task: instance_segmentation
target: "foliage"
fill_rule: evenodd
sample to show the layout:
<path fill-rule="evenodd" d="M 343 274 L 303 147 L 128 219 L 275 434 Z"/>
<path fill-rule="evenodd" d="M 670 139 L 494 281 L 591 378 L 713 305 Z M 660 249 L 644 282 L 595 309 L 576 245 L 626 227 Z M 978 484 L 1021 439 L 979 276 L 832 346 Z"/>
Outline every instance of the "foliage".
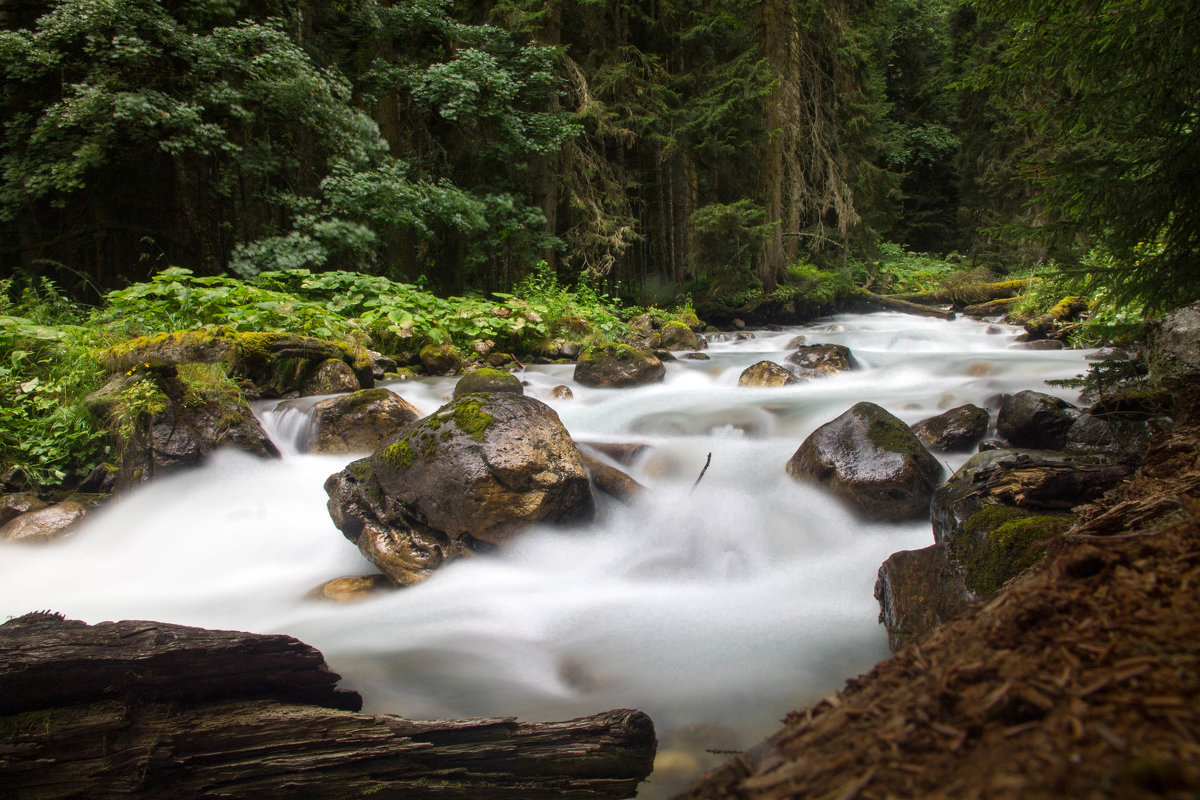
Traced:
<path fill-rule="evenodd" d="M 972 6 L 1004 26 L 999 59 L 973 72 L 972 85 L 1003 94 L 1044 148 L 1023 158 L 1023 175 L 1049 213 L 1037 235 L 1049 242 L 1075 239 L 1081 231 L 1103 245 L 1113 258 L 1097 275 L 1119 301 L 1138 300 L 1157 310 L 1200 297 L 1200 274 L 1194 269 L 1200 246 L 1200 139 L 1195 135 L 1196 99 L 1200 88 L 1200 19 L 1189 0 L 1105 0 L 1096 3 L 1077 0 L 973 0 Z M 1138 256 L 1143 242 L 1160 242 L 1162 249 L 1142 259 Z"/>
<path fill-rule="evenodd" d="M 878 288 L 880 292 L 899 293 L 930 291 L 938 288 L 951 276 L 963 270 L 960 263 L 928 254 L 910 252 L 897 243 L 884 242 L 879 245 L 880 256 L 878 273 L 880 282 Z"/>
<path fill-rule="evenodd" d="M 81 403 L 85 396 L 99 387 L 103 372 L 88 344 L 92 332 L 82 324 L 82 311 L 63 299 L 52 283 L 43 283 L 38 290 L 26 290 L 15 303 L 9 298 L 11 280 L 0 281 L 0 475 L 18 471 L 31 491 L 83 477 L 106 456 L 103 428 Z"/>

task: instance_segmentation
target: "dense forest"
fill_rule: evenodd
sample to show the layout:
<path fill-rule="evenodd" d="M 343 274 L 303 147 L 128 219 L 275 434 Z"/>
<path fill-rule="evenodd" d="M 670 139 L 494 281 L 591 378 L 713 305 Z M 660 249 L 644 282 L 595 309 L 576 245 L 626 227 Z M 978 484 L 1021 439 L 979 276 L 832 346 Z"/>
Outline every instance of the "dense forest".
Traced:
<path fill-rule="evenodd" d="M 278 269 L 345 270 L 427 283 L 441 293 L 508 290 L 545 260 L 566 283 L 582 278 L 643 302 L 773 289 L 813 270 L 842 271 L 862 283 L 902 250 L 960 258 L 1001 272 L 1051 261 L 1060 269 L 1080 268 L 1115 297 L 1169 306 L 1196 295 L 1200 278 L 1192 263 L 1200 246 L 1200 141 L 1195 130 L 1200 86 L 1200 15 L 1184 0 L 1130 2 L 934 0 L 659 0 L 650 4 L 625 0 L 338 0 L 4 0 L 0 5 L 0 67 L 6 88 L 0 106 L 0 261 L 20 285 L 46 276 L 80 298 L 139 281 L 168 266 L 247 277 Z"/>

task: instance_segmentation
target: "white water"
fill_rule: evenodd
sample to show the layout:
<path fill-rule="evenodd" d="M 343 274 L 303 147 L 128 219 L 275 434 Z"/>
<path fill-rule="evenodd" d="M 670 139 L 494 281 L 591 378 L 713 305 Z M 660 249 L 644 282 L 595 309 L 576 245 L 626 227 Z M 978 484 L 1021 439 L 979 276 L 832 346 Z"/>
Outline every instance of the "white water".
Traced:
<path fill-rule="evenodd" d="M 102 507 L 69 539 L 45 546 L 0 545 L 0 618 L 48 608 L 90 622 L 132 618 L 293 635 L 319 648 L 347 687 L 361 691 L 370 710 L 421 718 L 509 715 L 530 719 L 563 719 L 622 706 L 648 711 L 669 750 L 673 730 L 703 730 L 698 748 L 747 746 L 773 730 L 786 711 L 829 693 L 888 654 L 872 590 L 877 568 L 890 553 L 933 543 L 929 523 L 866 525 L 816 489 L 791 481 L 783 466 L 807 434 L 860 400 L 872 400 L 911 423 L 954 406 L 1028 388 L 1055 393 L 1041 382 L 1082 372 L 1084 352 L 1010 349 L 1014 328 L 988 334 L 985 323 L 877 314 L 839 316 L 817 326 L 710 345 L 711 360 L 671 363 L 664 384 L 631 390 L 595 390 L 571 384 L 571 366 L 529 368 L 526 392 L 552 405 L 578 441 L 642 441 L 653 446 L 629 472 L 651 489 L 633 508 L 602 499 L 598 522 L 583 530 L 534 530 L 499 555 L 452 563 L 422 585 L 345 606 L 303 598 L 306 592 L 329 579 L 374 571 L 327 517 L 322 482 L 351 459 L 297 454 L 290 445 L 304 416 L 297 409 L 262 414 L 285 457 L 278 462 L 222 452 L 205 467 L 154 482 Z M 863 369 L 791 387 L 747 390 L 736 385 L 743 368 L 765 357 L 782 363 L 787 343 L 800 332 L 811 342 L 849 345 Z M 426 413 L 449 397 L 452 379 L 390 386 Z M 574 400 L 551 400 L 550 389 L 560 383 L 572 385 Z M 655 779 L 643 797 L 670 789 L 668 776 Z M 711 451 L 712 464 L 696 492 L 690 489 Z M 965 457 L 943 459 L 951 469 Z"/>

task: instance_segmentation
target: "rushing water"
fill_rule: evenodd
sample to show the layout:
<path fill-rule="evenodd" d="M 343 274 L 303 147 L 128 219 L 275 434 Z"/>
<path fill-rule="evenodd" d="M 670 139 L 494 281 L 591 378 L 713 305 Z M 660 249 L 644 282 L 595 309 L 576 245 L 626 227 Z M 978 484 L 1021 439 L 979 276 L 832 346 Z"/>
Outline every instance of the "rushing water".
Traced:
<path fill-rule="evenodd" d="M 1073 376 L 1084 369 L 1081 351 L 1031 351 L 1011 346 L 1015 329 L 966 320 L 950 322 L 892 314 L 839 316 L 805 328 L 711 342 L 708 360 L 670 363 L 662 385 L 605 391 L 571 384 L 571 366 L 534 367 L 523 373 L 527 393 L 552 405 L 578 441 L 644 442 L 651 446 L 628 471 L 650 489 L 631 507 L 601 497 L 598 521 L 584 529 L 530 531 L 499 555 L 452 563 L 422 585 L 341 606 L 304 597 L 327 579 L 374 571 L 327 517 L 322 482 L 348 458 L 297 454 L 291 445 L 305 420 L 303 402 L 260 408 L 265 425 L 285 454 L 279 462 L 222 452 L 204 467 L 151 483 L 101 508 L 69 539 L 45 546 L 0 545 L 0 617 L 48 608 L 88 622 L 140 618 L 217 628 L 289 633 L 321 649 L 345 685 L 363 693 L 368 709 L 420 718 L 509 715 L 530 719 L 562 719 L 617 707 L 639 707 L 654 718 L 668 763 L 643 794 L 661 794 L 705 760 L 703 749 L 746 746 L 774 729 L 786 710 L 812 702 L 888 655 L 872 592 L 877 566 L 892 552 L 933 543 L 929 523 L 875 524 L 859 521 L 822 492 L 788 478 L 783 465 L 810 432 L 861 399 L 876 402 L 910 423 L 965 402 L 987 405 L 996 394 L 1030 388 L 1053 392 L 1042 380 Z M 738 388 L 743 368 L 763 358 L 783 362 L 789 342 L 800 332 L 811 342 L 848 344 L 862 369 L 790 387 L 767 389 Z M 425 413 L 449 399 L 451 378 L 390 385 Z M 573 385 L 573 400 L 551 400 L 552 387 Z M 696 489 L 692 487 L 711 452 L 711 465 Z M 952 470 L 967 456 L 942 459 Z"/>

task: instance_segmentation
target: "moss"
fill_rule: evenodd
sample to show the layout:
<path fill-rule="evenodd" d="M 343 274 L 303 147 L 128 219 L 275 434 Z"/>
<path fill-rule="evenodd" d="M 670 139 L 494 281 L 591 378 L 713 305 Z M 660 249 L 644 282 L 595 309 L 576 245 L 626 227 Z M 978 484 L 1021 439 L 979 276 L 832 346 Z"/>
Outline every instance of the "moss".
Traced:
<path fill-rule="evenodd" d="M 963 567 L 964 581 L 969 589 L 983 595 L 994 593 L 1007 581 L 1040 560 L 1044 556 L 1046 542 L 1066 531 L 1074 521 L 1070 516 L 1047 515 L 1033 515 L 1021 510 L 1005 506 L 993 506 L 971 516 L 966 524 L 967 531 L 952 543 L 952 553 Z"/>
<path fill-rule="evenodd" d="M 68 708 L 57 708 L 39 709 L 0 717 L 0 739 L 12 740 L 20 736 L 43 736 L 48 735 L 55 724 L 82 712 L 82 709 Z"/>
<path fill-rule="evenodd" d="M 371 404 L 386 401 L 390 393 L 387 389 L 381 388 L 375 388 L 356 391 L 347 396 L 343 401 L 343 408 L 348 412 L 356 412 Z"/>
<path fill-rule="evenodd" d="M 580 354 L 578 361 L 583 362 L 594 361 L 603 358 L 609 358 L 622 361 L 642 360 L 645 356 L 644 352 L 630 345 L 613 342 L 589 347 Z"/>
<path fill-rule="evenodd" d="M 366 483 L 372 478 L 373 472 L 368 459 L 364 458 L 350 463 L 346 468 L 350 475 L 357 481 L 361 483 Z"/>
<path fill-rule="evenodd" d="M 406 436 L 380 452 L 379 456 L 386 465 L 396 471 L 406 470 L 414 463 L 416 455 L 409 441 L 410 437 Z"/>
<path fill-rule="evenodd" d="M 924 449 L 920 443 L 906 426 L 901 423 L 884 418 L 875 417 L 871 420 L 867 433 L 868 439 L 877 447 L 887 452 L 913 456 L 917 455 Z"/>
<path fill-rule="evenodd" d="M 453 417 L 457 426 L 461 431 L 477 441 L 483 441 L 485 432 L 494 422 L 494 417 L 483 410 L 479 400 L 468 399 L 458 403 L 453 412 Z"/>

